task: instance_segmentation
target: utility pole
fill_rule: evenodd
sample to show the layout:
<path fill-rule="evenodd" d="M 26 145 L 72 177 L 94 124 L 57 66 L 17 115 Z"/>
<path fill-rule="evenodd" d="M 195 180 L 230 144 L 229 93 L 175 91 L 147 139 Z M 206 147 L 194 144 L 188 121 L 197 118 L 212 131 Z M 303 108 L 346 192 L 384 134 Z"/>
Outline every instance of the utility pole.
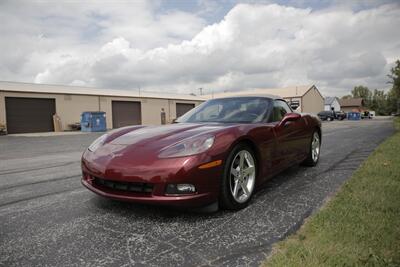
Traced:
<path fill-rule="evenodd" d="M 198 88 L 198 89 L 200 93 L 200 95 L 203 95 L 203 88 L 202 87 Z"/>

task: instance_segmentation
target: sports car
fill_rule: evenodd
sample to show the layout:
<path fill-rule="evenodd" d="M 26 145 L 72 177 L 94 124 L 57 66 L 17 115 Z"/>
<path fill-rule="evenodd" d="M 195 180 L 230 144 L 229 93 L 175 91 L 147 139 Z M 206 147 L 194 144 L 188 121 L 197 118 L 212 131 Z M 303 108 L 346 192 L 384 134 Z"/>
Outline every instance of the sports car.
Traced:
<path fill-rule="evenodd" d="M 82 157 L 83 186 L 104 197 L 125 201 L 187 207 L 200 207 L 218 204 L 221 208 L 235 210 L 240 209 L 248 205 L 255 191 L 271 177 L 291 166 L 300 163 L 309 166 L 315 166 L 319 161 L 321 140 L 321 122 L 315 115 L 295 113 L 284 100 L 278 97 L 260 95 L 223 98 L 208 100 L 180 117 L 173 124 L 158 126 L 129 126 L 111 131 L 98 138 L 87 148 Z"/>

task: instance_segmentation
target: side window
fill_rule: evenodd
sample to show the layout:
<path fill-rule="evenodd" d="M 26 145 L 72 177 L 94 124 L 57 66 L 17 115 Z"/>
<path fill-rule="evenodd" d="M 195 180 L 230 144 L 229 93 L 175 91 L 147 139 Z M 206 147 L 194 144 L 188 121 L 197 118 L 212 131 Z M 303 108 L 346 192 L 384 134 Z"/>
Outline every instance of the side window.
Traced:
<path fill-rule="evenodd" d="M 273 110 L 272 115 L 272 122 L 274 122 L 281 121 L 285 115 L 287 113 L 291 113 L 292 111 L 286 102 L 282 100 L 274 100 Z"/>

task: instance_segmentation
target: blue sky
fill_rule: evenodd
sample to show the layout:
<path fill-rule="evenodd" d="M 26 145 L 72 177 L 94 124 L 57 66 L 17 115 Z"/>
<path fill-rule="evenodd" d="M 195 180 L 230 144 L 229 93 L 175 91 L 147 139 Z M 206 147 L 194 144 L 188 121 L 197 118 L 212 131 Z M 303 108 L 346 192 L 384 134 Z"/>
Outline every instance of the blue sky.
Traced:
<path fill-rule="evenodd" d="M 0 1 L 0 50 L 0 80 L 130 89 L 140 88 L 150 91 L 193 93 L 201 86 L 205 92 L 240 90 L 255 88 L 272 88 L 297 85 L 316 84 L 325 95 L 345 95 L 356 85 L 364 85 L 374 89 L 388 89 L 387 76 L 394 61 L 400 57 L 400 39 L 394 30 L 400 28 L 400 1 L 272 1 L 196 0 L 138 1 L 59 1 L 55 2 L 11 1 Z"/>
<path fill-rule="evenodd" d="M 286 6 L 290 6 L 298 8 L 309 8 L 315 11 L 334 7 L 343 6 L 349 7 L 354 11 L 358 11 L 375 7 L 386 4 L 400 3 L 398 0 L 376 0 L 354 1 L 349 1 L 343 0 L 339 1 L 317 0 L 272 0 L 250 0 L 246 1 L 232 0 L 168 0 L 168 1 L 159 1 L 159 12 L 167 12 L 175 10 L 181 10 L 186 12 L 197 13 L 201 14 L 210 24 L 220 21 L 234 6 L 240 3 L 257 4 L 269 4 L 273 3 Z"/>

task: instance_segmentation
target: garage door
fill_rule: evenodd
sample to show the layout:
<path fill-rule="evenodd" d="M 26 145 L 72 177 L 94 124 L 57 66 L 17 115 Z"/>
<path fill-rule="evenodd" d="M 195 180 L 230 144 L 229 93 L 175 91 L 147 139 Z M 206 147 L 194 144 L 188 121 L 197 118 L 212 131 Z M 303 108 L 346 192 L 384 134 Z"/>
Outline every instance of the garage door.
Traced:
<path fill-rule="evenodd" d="M 23 98 L 5 97 L 6 111 L 6 117 L 7 129 L 8 133 L 22 133 L 45 132 L 49 132 L 54 131 L 53 122 L 53 116 L 55 113 L 55 99 L 29 98 Z"/>
<path fill-rule="evenodd" d="M 178 118 L 183 115 L 187 112 L 195 107 L 195 104 L 180 103 L 176 103 L 176 117 Z"/>
<path fill-rule="evenodd" d="M 141 103 L 139 102 L 123 101 L 112 101 L 112 112 L 113 124 L 113 128 L 117 128 L 125 126 L 134 125 L 140 125 L 141 123 Z"/>

